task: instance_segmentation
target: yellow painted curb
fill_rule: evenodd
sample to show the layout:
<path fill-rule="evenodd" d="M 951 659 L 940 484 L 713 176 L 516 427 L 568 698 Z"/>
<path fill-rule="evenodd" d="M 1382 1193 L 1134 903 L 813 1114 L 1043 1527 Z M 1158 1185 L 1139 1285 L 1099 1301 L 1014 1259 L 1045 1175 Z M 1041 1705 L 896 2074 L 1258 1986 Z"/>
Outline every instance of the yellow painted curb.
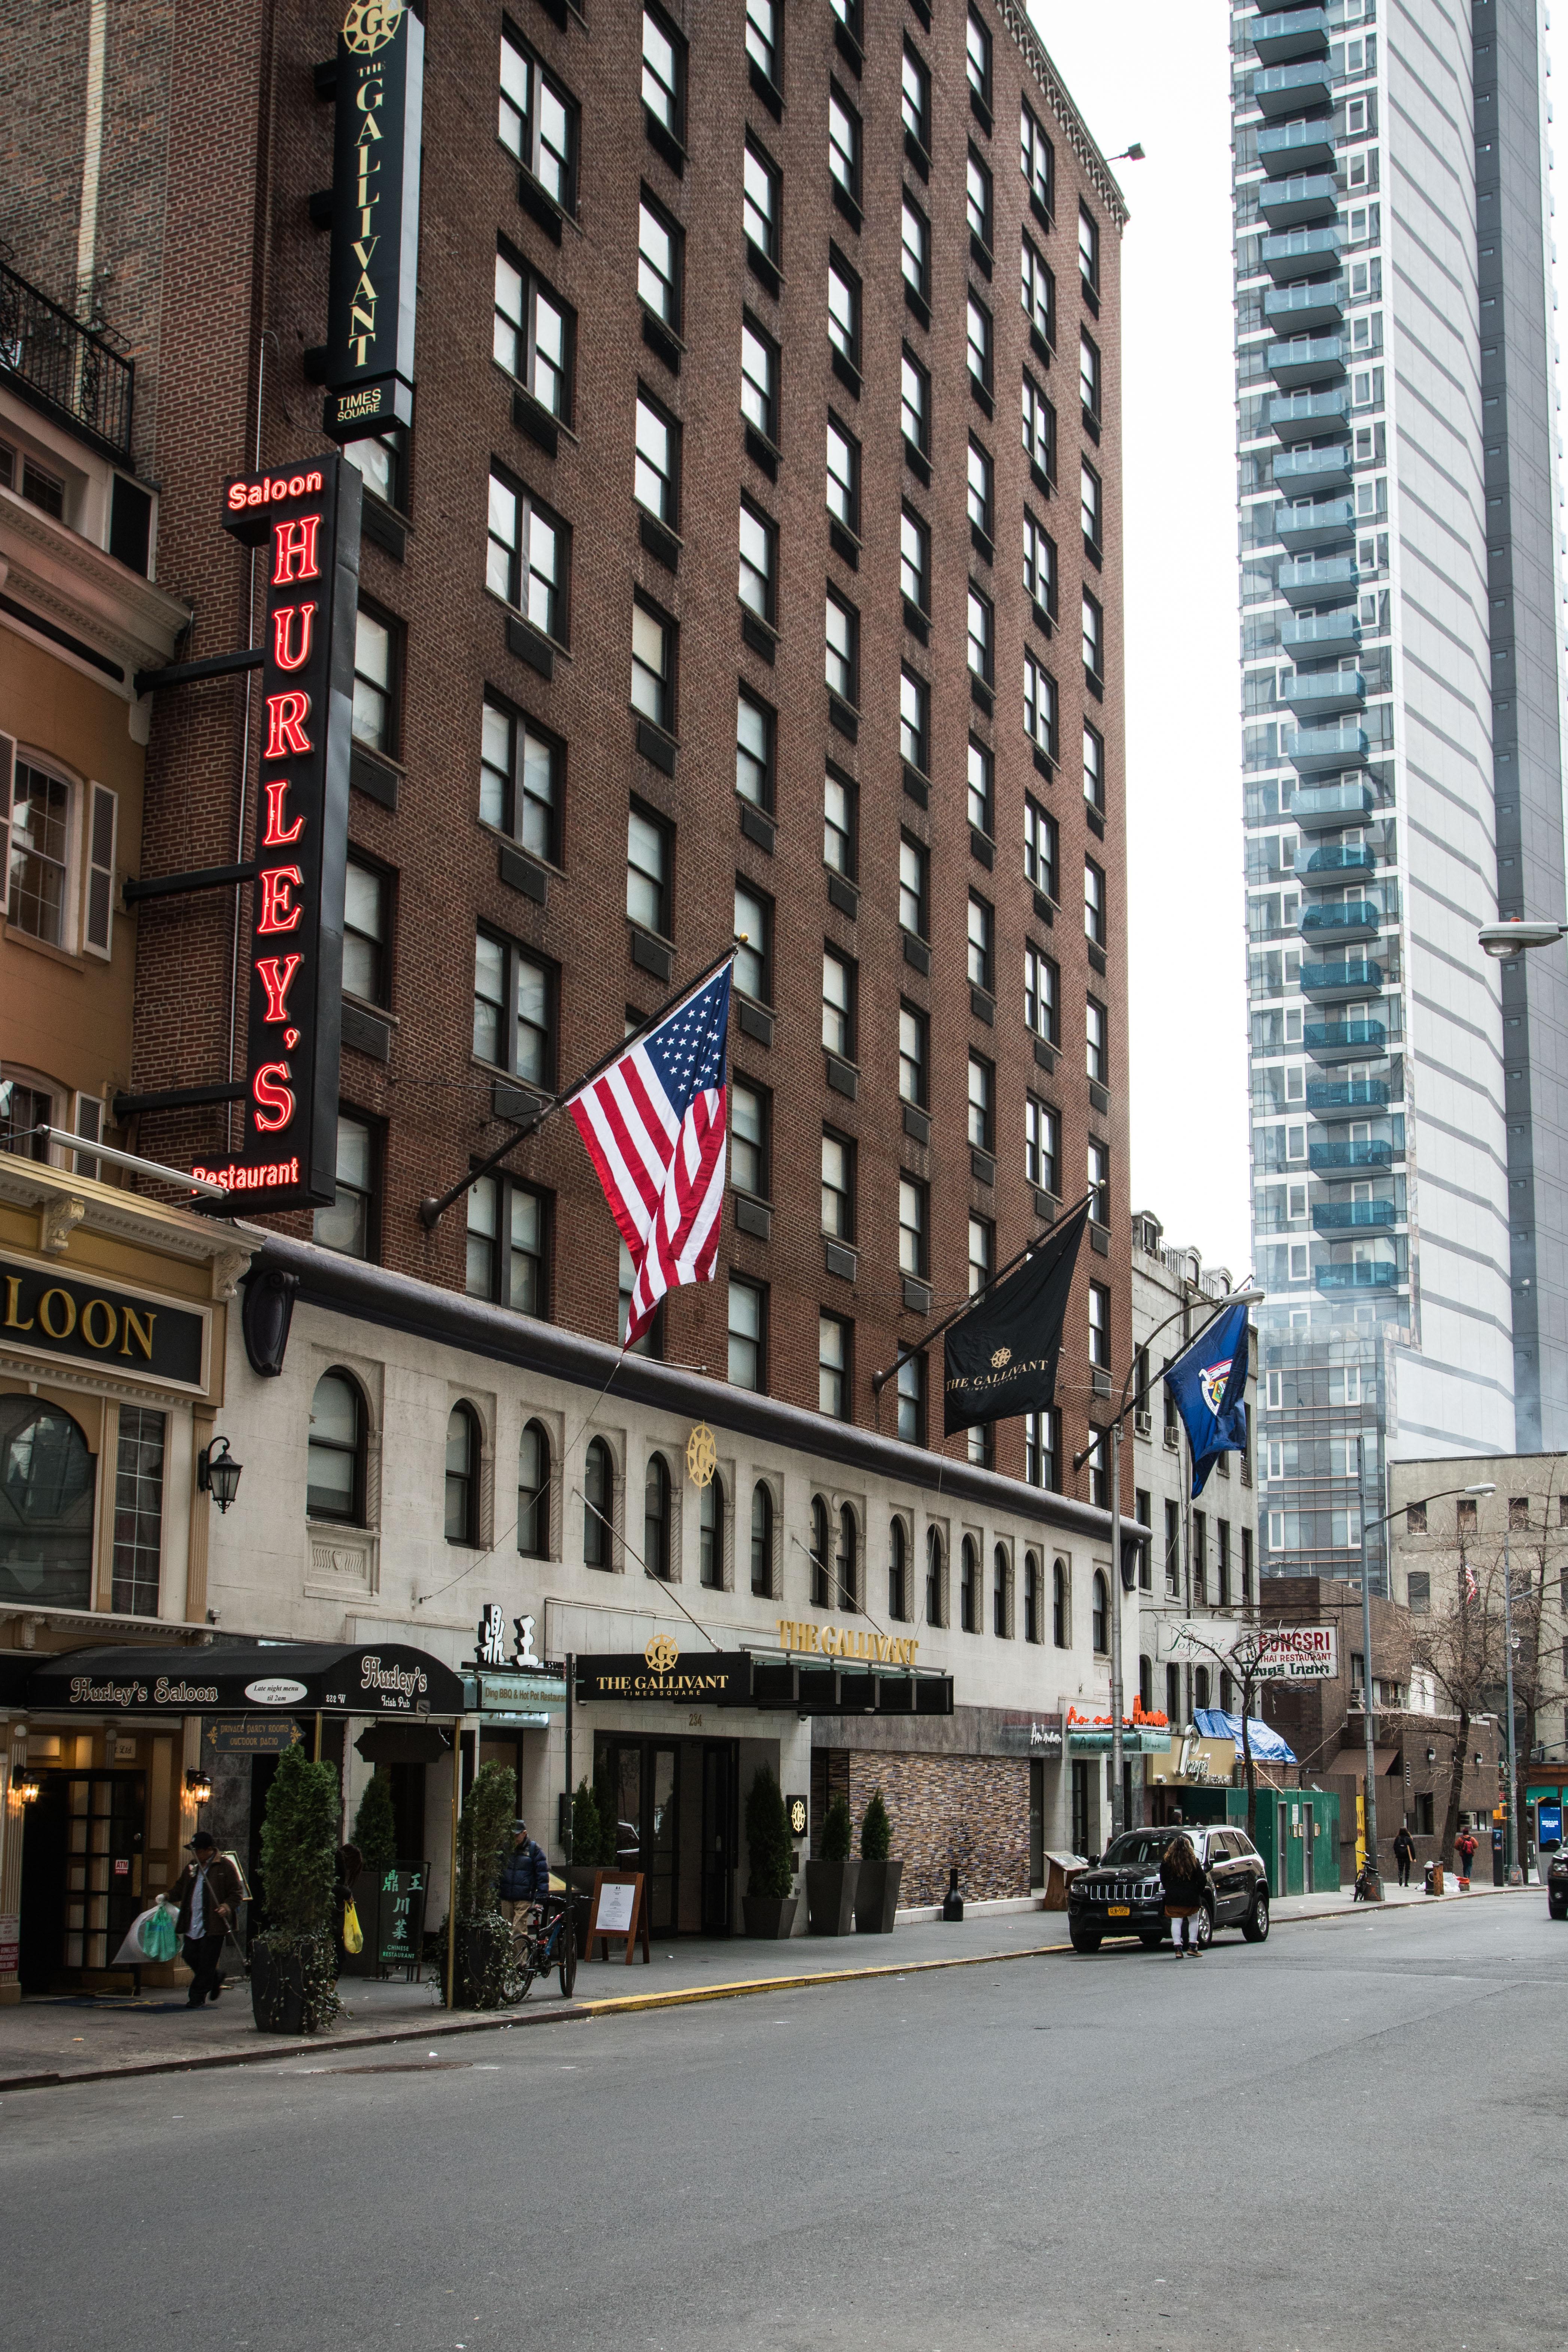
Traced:
<path fill-rule="evenodd" d="M 856 1982 L 1059 1954 L 1071 1950 L 1068 1943 L 1006 1951 L 953 1957 L 931 1960 L 816 1972 L 788 1977 L 733 1981 L 709 1987 L 689 1987 L 665 1991 L 592 2000 L 577 1999 L 574 2007 L 594 2015 L 628 2012 L 710 2000 L 803 1989 L 833 1983 Z"/>

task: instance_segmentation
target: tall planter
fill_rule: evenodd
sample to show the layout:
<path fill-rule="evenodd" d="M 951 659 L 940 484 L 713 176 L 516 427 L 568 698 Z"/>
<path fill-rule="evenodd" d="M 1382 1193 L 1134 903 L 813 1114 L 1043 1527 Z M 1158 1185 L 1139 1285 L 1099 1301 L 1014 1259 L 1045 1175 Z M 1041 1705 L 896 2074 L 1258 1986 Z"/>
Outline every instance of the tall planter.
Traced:
<path fill-rule="evenodd" d="M 298 1952 L 275 1960 L 264 1937 L 258 1939 L 251 1949 L 249 1975 L 254 2021 L 258 2031 L 297 2035 L 302 2032 L 303 1990 L 302 1965 Z"/>
<path fill-rule="evenodd" d="M 808 1929 L 813 1935 L 841 1936 L 850 1933 L 858 1882 L 864 1864 L 857 1860 L 808 1862 L 806 1867 Z"/>
<path fill-rule="evenodd" d="M 789 1937 L 793 1932 L 798 1899 L 792 1895 L 784 1898 L 748 1895 L 742 1897 L 744 1936 L 753 1939 L 781 1939 Z"/>
<path fill-rule="evenodd" d="M 855 1925 L 858 1932 L 868 1934 L 890 1934 L 894 1928 L 903 1867 L 902 1860 L 870 1860 L 862 1857 L 855 1899 Z"/>

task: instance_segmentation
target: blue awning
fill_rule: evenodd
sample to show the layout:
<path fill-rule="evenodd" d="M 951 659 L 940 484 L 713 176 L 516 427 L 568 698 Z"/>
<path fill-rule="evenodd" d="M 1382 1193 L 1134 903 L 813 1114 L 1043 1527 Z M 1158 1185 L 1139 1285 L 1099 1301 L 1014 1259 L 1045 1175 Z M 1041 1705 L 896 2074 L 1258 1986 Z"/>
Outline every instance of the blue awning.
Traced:
<path fill-rule="evenodd" d="M 1285 1740 L 1258 1718 L 1248 1718 L 1247 1741 L 1253 1759 L 1261 1761 L 1294 1764 L 1298 1759 Z M 1243 1733 L 1241 1717 L 1230 1712 L 1217 1709 L 1196 1709 L 1193 1720 L 1205 1738 L 1233 1739 L 1237 1759 L 1243 1755 Z"/>

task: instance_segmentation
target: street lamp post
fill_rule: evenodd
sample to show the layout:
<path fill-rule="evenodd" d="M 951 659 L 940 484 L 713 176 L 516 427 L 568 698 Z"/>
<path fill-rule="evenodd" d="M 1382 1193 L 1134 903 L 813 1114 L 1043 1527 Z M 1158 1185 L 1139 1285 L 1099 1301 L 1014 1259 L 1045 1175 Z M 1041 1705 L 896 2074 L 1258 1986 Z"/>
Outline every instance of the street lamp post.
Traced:
<path fill-rule="evenodd" d="M 1509 1885 L 1521 1882 L 1518 1821 L 1516 1739 L 1511 1611 L 1511 1573 L 1509 1529 L 1504 1526 L 1504 1592 L 1506 1694 L 1508 1715 L 1508 1787 L 1505 1825 L 1506 1838 L 1505 1855 Z"/>

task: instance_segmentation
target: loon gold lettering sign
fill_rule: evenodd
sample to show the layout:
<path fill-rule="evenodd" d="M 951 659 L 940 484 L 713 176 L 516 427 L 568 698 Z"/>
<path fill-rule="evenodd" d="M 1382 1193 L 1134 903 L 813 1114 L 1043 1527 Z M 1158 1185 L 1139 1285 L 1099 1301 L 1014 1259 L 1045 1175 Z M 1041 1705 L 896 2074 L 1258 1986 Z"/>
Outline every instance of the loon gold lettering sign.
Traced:
<path fill-rule="evenodd" d="M 205 1385 L 207 1319 L 202 1313 L 126 1294 L 107 1285 L 68 1277 L 56 1270 L 0 1262 L 0 1348 L 71 1358 L 163 1385 L 199 1390 Z"/>

